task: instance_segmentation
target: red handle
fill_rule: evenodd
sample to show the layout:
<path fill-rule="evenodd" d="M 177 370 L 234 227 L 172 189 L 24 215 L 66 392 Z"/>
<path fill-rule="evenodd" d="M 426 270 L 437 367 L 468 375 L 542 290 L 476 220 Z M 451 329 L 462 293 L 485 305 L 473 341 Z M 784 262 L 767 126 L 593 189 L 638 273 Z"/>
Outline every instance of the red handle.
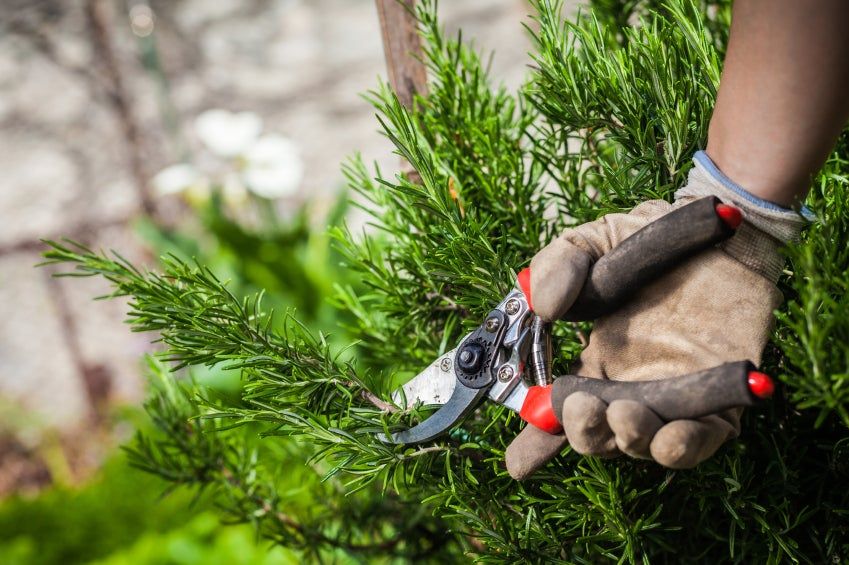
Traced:
<path fill-rule="evenodd" d="M 538 386 L 530 387 L 522 407 L 519 413 L 520 417 L 530 424 L 550 434 L 556 434 L 562 431 L 562 427 L 554 413 L 551 399 L 552 385 Z"/>
<path fill-rule="evenodd" d="M 533 311 L 533 307 L 531 295 L 530 273 L 531 275 L 530 267 L 526 267 L 519 272 L 517 276 L 517 280 L 520 288 L 523 293 L 531 311 Z"/>

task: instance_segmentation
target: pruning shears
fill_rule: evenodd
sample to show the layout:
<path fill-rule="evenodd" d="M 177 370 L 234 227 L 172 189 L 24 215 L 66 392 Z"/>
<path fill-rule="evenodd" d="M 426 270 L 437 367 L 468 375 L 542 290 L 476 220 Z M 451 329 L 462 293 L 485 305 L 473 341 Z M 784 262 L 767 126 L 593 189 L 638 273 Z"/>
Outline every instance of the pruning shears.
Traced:
<path fill-rule="evenodd" d="M 409 444 L 428 442 L 447 432 L 458 424 L 486 398 L 517 412 L 522 419 L 540 429 L 553 434 L 562 431 L 560 408 L 567 395 L 584 390 L 608 402 L 620 399 L 636 400 L 646 405 L 665 421 L 697 418 L 735 407 L 752 406 L 771 396 L 774 390 L 773 381 L 747 360 L 723 364 L 707 370 L 660 381 L 626 382 L 567 375 L 554 380 L 551 374 L 551 325 L 534 314 L 529 297 L 529 268 L 518 274 L 518 285 L 486 317 L 482 324 L 464 337 L 456 348 L 442 355 L 392 395 L 399 404 L 440 405 L 439 409 L 415 427 L 380 438 L 390 443 Z M 642 287 L 682 261 L 732 236 L 743 218 L 738 208 L 721 203 L 716 197 L 706 197 L 677 208 L 628 237 L 594 264 L 577 299 L 564 318 L 571 321 L 592 320 L 616 310 Z"/>

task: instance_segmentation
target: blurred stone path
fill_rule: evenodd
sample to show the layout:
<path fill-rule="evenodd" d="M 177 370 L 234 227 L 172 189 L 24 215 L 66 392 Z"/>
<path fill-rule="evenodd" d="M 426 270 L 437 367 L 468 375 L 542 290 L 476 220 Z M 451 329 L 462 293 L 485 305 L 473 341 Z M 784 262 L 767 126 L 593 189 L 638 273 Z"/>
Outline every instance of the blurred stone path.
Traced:
<path fill-rule="evenodd" d="M 298 142 L 307 168 L 301 194 L 328 201 L 343 184 L 339 164 L 356 150 L 391 171 L 397 164 L 387 141 L 377 134 L 373 112 L 360 95 L 386 76 L 379 28 L 373 2 L 366 0 L 193 0 L 140 2 L 136 0 L 11 0 L 0 5 L 0 237 L 0 397 L 18 408 L 0 416 L 0 425 L 20 425 L 21 418 L 46 426 L 66 427 L 78 424 L 90 416 L 92 399 L 135 401 L 141 395 L 140 355 L 149 348 L 149 336 L 133 334 L 122 323 L 125 307 L 120 301 L 90 302 L 107 288 L 100 280 L 49 281 L 46 270 L 32 268 L 39 260 L 37 238 L 73 235 L 96 247 L 118 249 L 132 260 L 150 261 L 128 226 L 141 207 L 139 174 L 148 176 L 177 161 L 193 142 L 187 132 L 194 116 L 209 108 L 254 111 L 263 117 L 267 131 L 279 132 Z M 461 28 L 483 51 L 496 50 L 492 73 L 511 86 L 518 86 L 526 72 L 528 41 L 522 26 L 529 8 L 523 0 L 443 0 L 440 10 L 448 29 Z M 102 44 L 92 35 L 91 2 L 97 5 L 126 94 L 127 108 L 138 129 L 138 140 L 128 140 L 126 116 L 122 117 Z M 153 14 L 153 35 L 139 37 L 131 28 L 128 9 L 141 36 Z M 165 82 L 155 72 L 150 47 L 154 40 Z M 133 170 L 132 155 L 137 157 L 143 171 Z"/>

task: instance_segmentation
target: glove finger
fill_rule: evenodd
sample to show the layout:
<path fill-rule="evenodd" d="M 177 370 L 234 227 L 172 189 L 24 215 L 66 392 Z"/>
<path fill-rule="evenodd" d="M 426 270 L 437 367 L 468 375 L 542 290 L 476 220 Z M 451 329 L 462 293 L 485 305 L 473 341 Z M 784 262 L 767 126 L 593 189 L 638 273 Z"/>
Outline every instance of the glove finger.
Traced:
<path fill-rule="evenodd" d="M 531 298 L 534 312 L 546 321 L 552 321 L 561 318 L 576 299 L 585 281 L 591 260 L 586 252 L 563 240 L 559 237 L 535 255 L 530 264 L 530 276 Z"/>
<path fill-rule="evenodd" d="M 696 420 L 678 420 L 670 422 L 659 429 L 650 444 L 650 451 L 653 458 L 662 465 L 674 469 L 688 469 L 694 467 L 714 454 L 719 447 L 727 440 L 736 436 L 738 432 L 727 420 L 714 415 Z"/>
<path fill-rule="evenodd" d="M 654 436 L 664 423 L 652 410 L 642 403 L 631 400 L 618 400 L 610 403 L 606 411 L 607 422 L 615 436 L 615 443 L 619 450 L 632 457 L 640 459 L 651 459 L 650 445 Z"/>
<path fill-rule="evenodd" d="M 602 457 L 614 457 L 619 454 L 613 433 L 608 424 L 606 416 L 607 405 L 604 401 L 594 395 L 584 392 L 575 392 L 567 397 L 563 402 L 562 419 L 565 434 L 574 450 L 582 455 L 592 455 Z"/>
<path fill-rule="evenodd" d="M 543 466 L 565 448 L 568 443 L 565 434 L 550 434 L 528 424 L 514 439 L 505 450 L 505 461 L 507 470 L 511 477 L 517 480 L 522 480 L 530 476 L 538 469 Z"/>

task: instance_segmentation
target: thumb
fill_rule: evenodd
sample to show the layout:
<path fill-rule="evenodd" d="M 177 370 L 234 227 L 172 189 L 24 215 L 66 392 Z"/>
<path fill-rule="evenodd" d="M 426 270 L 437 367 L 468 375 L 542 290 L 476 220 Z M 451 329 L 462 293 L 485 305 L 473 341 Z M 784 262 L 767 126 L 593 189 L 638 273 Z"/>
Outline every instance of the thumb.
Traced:
<path fill-rule="evenodd" d="M 505 461 L 507 470 L 511 477 L 517 480 L 522 480 L 529 477 L 538 469 L 544 465 L 564 449 L 568 442 L 564 433 L 550 434 L 528 424 L 508 446 L 505 452 Z"/>
<path fill-rule="evenodd" d="M 562 238 L 558 238 L 535 255 L 530 264 L 530 295 L 526 290 L 526 297 L 533 300 L 532 305 L 534 312 L 545 321 L 552 321 L 562 318 L 572 305 L 584 285 L 591 262 L 591 258 L 586 252 Z"/>

